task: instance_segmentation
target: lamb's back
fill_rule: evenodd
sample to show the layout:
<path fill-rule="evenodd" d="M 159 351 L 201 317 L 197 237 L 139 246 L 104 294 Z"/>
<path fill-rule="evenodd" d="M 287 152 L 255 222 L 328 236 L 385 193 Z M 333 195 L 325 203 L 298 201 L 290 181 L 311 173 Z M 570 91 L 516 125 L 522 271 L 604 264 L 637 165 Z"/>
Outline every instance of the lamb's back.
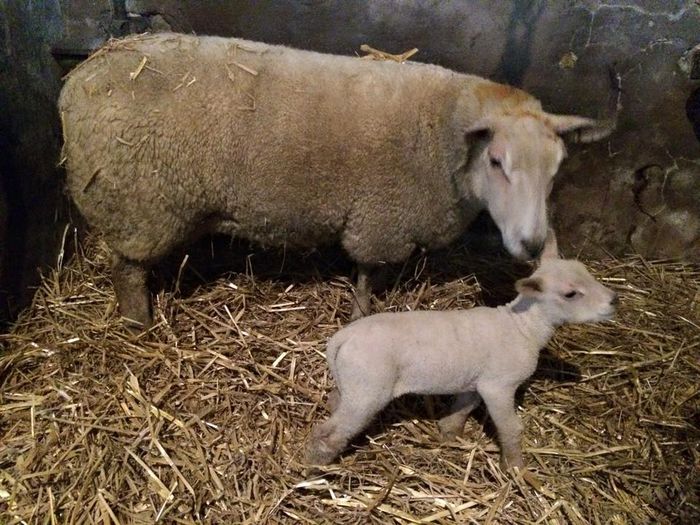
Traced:
<path fill-rule="evenodd" d="M 342 378 L 344 373 L 361 374 L 361 370 L 388 367 L 397 370 L 396 396 L 405 393 L 446 394 L 475 389 L 482 378 L 501 377 L 506 383 L 521 376 L 520 370 L 529 367 L 530 349 L 526 347 L 517 329 L 498 308 L 477 307 L 469 310 L 437 311 L 423 311 L 377 314 L 354 322 L 337 333 L 333 338 L 335 350 L 329 361 L 334 376 Z"/>

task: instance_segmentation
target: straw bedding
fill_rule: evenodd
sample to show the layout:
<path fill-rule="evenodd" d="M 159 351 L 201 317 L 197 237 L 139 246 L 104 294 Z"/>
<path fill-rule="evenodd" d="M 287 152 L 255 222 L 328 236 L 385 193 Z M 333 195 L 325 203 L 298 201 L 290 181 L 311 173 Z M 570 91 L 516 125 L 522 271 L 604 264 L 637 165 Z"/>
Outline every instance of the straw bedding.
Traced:
<path fill-rule="evenodd" d="M 108 274 L 108 253 L 95 237 L 79 247 L 75 257 L 44 278 L 32 305 L 3 339 L 0 366 L 0 522 L 5 523 L 558 523 L 698 523 L 698 384 L 700 332 L 700 267 L 633 257 L 589 263 L 596 275 L 622 294 L 616 322 L 561 329 L 543 354 L 538 372 L 519 398 L 526 459 L 544 487 L 538 492 L 519 477 L 500 473 L 493 431 L 482 409 L 469 419 L 462 439 L 441 443 L 435 419 L 445 412 L 449 399 L 409 396 L 392 404 L 336 464 L 320 472 L 307 472 L 301 462 L 304 441 L 313 424 L 327 416 L 323 402 L 332 383 L 323 357 L 324 341 L 348 319 L 351 289 L 345 260 L 329 254 L 250 253 L 245 247 L 234 247 L 241 256 L 209 271 L 196 258 L 175 260 L 156 298 L 156 325 L 148 335 L 133 336 L 120 323 Z M 503 259 L 476 259 L 461 247 L 446 253 L 414 258 L 389 279 L 389 290 L 375 301 L 375 308 L 387 310 L 463 308 L 508 300 L 514 277 L 528 271 Z"/>

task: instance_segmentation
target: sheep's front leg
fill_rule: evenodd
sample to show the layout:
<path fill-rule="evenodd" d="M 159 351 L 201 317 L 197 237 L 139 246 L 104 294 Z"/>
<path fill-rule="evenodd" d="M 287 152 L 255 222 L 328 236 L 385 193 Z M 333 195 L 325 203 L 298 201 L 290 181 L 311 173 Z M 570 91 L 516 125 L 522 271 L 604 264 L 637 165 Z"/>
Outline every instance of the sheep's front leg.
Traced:
<path fill-rule="evenodd" d="M 373 267 L 363 264 L 358 264 L 358 274 L 357 283 L 353 297 L 353 307 L 350 319 L 352 321 L 356 320 L 370 313 L 371 286 L 370 275 Z"/>
<path fill-rule="evenodd" d="M 515 411 L 514 404 L 515 388 L 501 384 L 482 386 L 478 391 L 486 406 L 489 414 L 497 430 L 501 448 L 501 468 L 505 469 L 516 467 L 523 469 L 524 465 L 521 448 L 522 423 Z"/>
<path fill-rule="evenodd" d="M 461 435 L 467 418 L 472 411 L 479 405 L 481 398 L 477 392 L 465 392 L 457 395 L 450 409 L 451 413 L 439 420 L 438 425 L 444 439 L 452 439 L 457 436 Z"/>
<path fill-rule="evenodd" d="M 152 323 L 151 303 L 149 291 L 147 285 L 147 268 L 144 264 L 126 259 L 120 255 L 114 253 L 112 263 L 112 279 L 121 314 L 125 319 L 130 328 L 144 330 L 150 327 Z"/>

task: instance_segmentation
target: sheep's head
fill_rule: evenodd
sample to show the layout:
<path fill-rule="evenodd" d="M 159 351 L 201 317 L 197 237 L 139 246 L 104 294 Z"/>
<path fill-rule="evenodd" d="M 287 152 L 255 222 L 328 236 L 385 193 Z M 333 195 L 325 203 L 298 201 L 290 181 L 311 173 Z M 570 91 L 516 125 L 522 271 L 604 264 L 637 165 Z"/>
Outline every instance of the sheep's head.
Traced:
<path fill-rule="evenodd" d="M 612 132 L 614 124 L 575 116 L 553 115 L 542 112 L 525 112 L 518 114 L 509 114 L 487 118 L 467 130 L 467 140 L 470 145 L 470 161 L 472 169 L 472 186 L 474 193 L 487 209 L 500 230 L 505 247 L 514 257 L 525 260 L 537 258 L 543 247 L 548 226 L 546 201 L 552 189 L 554 177 L 566 153 L 563 138 L 569 137 L 582 142 L 597 140 Z"/>
<path fill-rule="evenodd" d="M 519 280 L 516 284 L 516 288 L 521 295 L 535 302 L 541 303 L 554 324 L 599 322 L 611 319 L 615 312 L 618 297 L 616 293 L 599 282 L 591 275 L 583 264 L 574 260 L 559 259 L 547 246 L 538 268 L 531 277 Z"/>

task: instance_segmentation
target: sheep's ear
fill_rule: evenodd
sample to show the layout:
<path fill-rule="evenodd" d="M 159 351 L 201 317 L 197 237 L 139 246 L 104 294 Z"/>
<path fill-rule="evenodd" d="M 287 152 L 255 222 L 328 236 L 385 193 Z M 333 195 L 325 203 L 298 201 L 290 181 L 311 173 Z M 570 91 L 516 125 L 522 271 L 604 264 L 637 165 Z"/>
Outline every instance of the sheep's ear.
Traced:
<path fill-rule="evenodd" d="M 556 237 L 554 230 L 550 227 L 547 232 L 544 248 L 540 256 L 540 260 L 547 259 L 556 259 L 560 258 L 558 249 L 558 245 Z"/>
<path fill-rule="evenodd" d="M 487 142 L 492 138 L 494 131 L 494 123 L 487 119 L 481 119 L 471 126 L 465 129 L 464 132 L 465 140 L 471 144 L 479 142 Z"/>
<path fill-rule="evenodd" d="M 537 297 L 542 293 L 544 288 L 542 279 L 538 277 L 530 277 L 521 279 L 516 282 L 515 287 L 519 294 L 528 297 Z"/>
<path fill-rule="evenodd" d="M 483 152 L 488 148 L 494 134 L 492 125 L 484 119 L 464 130 L 464 140 L 467 147 L 467 163 L 470 165 L 482 157 Z"/>
<path fill-rule="evenodd" d="M 617 123 L 617 113 L 613 118 L 598 120 L 572 115 L 562 115 L 546 114 L 546 120 L 556 133 L 562 137 L 565 141 L 580 143 L 587 143 L 597 141 L 607 137 L 615 130 Z"/>

